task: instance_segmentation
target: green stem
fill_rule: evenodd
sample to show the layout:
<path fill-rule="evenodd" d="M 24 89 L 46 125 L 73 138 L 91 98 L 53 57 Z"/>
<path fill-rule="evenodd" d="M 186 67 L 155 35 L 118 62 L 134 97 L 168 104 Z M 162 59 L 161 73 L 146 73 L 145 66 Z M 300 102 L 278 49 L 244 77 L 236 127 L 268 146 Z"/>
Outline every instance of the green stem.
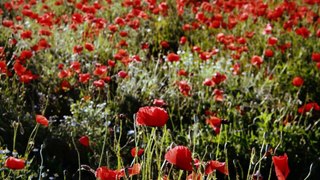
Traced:
<path fill-rule="evenodd" d="M 42 171 L 44 167 L 43 165 L 44 161 L 43 159 L 43 155 L 42 152 L 43 154 L 43 149 L 44 145 L 42 143 L 40 151 L 40 153 L 41 162 L 40 166 L 39 170 L 40 168 L 39 173 L 39 180 L 43 179 L 41 177 Z"/>
<path fill-rule="evenodd" d="M 73 134 L 73 132 L 71 132 L 72 142 L 74 146 L 77 153 L 78 164 L 79 170 L 78 168 L 79 174 L 79 180 L 81 180 L 81 167 L 80 154 L 75 142 Z"/>
<path fill-rule="evenodd" d="M 38 122 L 35 127 L 31 133 L 28 140 L 26 149 L 25 154 L 25 156 L 27 159 L 30 152 L 34 142 L 33 142 L 37 134 L 38 128 L 39 130 L 40 125 Z"/>
<path fill-rule="evenodd" d="M 105 134 L 103 144 L 101 153 L 98 167 L 100 167 L 102 163 L 103 156 L 105 151 L 106 144 L 108 132 L 108 126 L 106 122 L 105 123 Z"/>
<path fill-rule="evenodd" d="M 15 151 L 16 140 L 17 132 L 19 125 L 19 123 L 15 122 L 13 122 L 14 131 L 13 144 L 13 149 L 11 150 Z"/>

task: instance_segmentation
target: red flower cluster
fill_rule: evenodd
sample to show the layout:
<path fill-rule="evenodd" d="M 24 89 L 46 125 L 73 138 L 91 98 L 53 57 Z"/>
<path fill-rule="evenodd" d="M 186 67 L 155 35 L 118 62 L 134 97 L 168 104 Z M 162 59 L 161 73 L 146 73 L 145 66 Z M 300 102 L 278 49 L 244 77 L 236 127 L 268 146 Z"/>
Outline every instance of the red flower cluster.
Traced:
<path fill-rule="evenodd" d="M 178 168 L 187 171 L 192 171 L 193 169 L 193 164 L 196 169 L 198 169 L 200 164 L 199 160 L 196 159 L 192 160 L 192 154 L 190 150 L 187 147 L 183 146 L 176 146 L 168 151 L 165 155 L 165 160 L 174 165 Z M 205 174 L 208 175 L 217 170 L 223 174 L 228 175 L 229 175 L 228 169 L 225 162 L 221 162 L 213 160 L 211 160 L 205 164 Z M 194 173 L 193 176 L 197 176 Z"/>
<path fill-rule="evenodd" d="M 310 102 L 298 108 L 298 113 L 303 114 L 304 114 L 311 111 L 312 110 L 316 111 L 320 111 L 320 106 L 315 102 Z"/>

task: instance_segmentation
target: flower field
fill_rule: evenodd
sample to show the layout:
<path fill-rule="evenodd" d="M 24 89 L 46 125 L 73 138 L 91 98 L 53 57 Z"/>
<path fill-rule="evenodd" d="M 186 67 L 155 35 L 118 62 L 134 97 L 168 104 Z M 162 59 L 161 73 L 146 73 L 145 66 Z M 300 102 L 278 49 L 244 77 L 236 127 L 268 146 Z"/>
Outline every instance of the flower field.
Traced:
<path fill-rule="evenodd" d="M 1 0 L 0 5 L 0 179 L 89 179 L 112 180 L 122 179 L 195 180 L 226 179 L 231 180 L 320 179 L 320 0 L 110 0 Z"/>

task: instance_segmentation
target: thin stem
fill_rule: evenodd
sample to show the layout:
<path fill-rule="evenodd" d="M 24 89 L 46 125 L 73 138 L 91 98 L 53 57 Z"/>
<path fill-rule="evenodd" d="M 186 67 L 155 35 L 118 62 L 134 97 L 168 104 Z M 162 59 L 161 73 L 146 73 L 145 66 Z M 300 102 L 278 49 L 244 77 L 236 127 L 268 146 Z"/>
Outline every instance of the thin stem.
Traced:
<path fill-rule="evenodd" d="M 71 132 L 72 142 L 74 146 L 77 153 L 78 164 L 79 170 L 78 168 L 79 174 L 79 180 L 81 180 L 81 167 L 80 154 L 75 142 L 73 134 L 73 132 Z"/>
<path fill-rule="evenodd" d="M 37 134 L 38 128 L 39 130 L 40 125 L 38 122 L 35 127 L 31 133 L 29 137 L 25 153 L 25 157 L 27 158 L 33 145 L 32 141 L 34 141 L 34 139 Z"/>
<path fill-rule="evenodd" d="M 309 172 L 307 176 L 304 180 L 307 180 L 311 174 L 313 165 L 313 163 L 311 163 L 309 170 Z"/>
<path fill-rule="evenodd" d="M 253 159 L 255 156 L 255 150 L 253 147 L 251 154 L 250 162 L 248 163 L 250 163 L 249 166 L 247 174 L 247 178 L 245 179 L 249 180 L 250 178 L 250 173 L 253 160 Z"/>
<path fill-rule="evenodd" d="M 39 170 L 40 168 L 39 173 L 39 180 L 43 179 L 41 177 L 42 171 L 44 167 L 43 165 L 44 163 L 43 156 L 42 152 L 43 154 L 43 149 L 44 145 L 42 143 L 41 147 L 40 152 L 41 163 L 40 166 Z"/>
<path fill-rule="evenodd" d="M 15 122 L 13 122 L 14 131 L 13 144 L 13 149 L 11 150 L 15 151 L 16 140 L 17 132 L 19 125 L 19 123 Z"/>
<path fill-rule="evenodd" d="M 105 122 L 105 134 L 103 144 L 101 153 L 98 167 L 100 167 L 102 163 L 103 156 L 105 151 L 106 143 L 108 133 L 108 129 L 107 128 L 108 124 L 109 123 Z"/>

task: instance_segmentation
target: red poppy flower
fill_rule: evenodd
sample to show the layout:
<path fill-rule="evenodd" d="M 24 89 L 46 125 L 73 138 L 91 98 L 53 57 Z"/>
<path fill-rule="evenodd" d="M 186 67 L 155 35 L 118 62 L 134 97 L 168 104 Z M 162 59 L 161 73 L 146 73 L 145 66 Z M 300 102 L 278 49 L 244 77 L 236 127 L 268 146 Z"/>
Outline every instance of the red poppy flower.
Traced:
<path fill-rule="evenodd" d="M 271 34 L 272 32 L 272 28 L 271 24 L 267 24 L 263 32 L 263 34 Z"/>
<path fill-rule="evenodd" d="M 107 66 L 103 65 L 97 65 L 93 73 L 94 75 L 101 76 L 105 75 L 107 72 L 107 68 L 108 70 Z"/>
<path fill-rule="evenodd" d="M 83 51 L 83 47 L 79 45 L 75 45 L 77 46 L 74 46 L 73 51 L 75 54 L 79 54 Z"/>
<path fill-rule="evenodd" d="M 102 88 L 104 87 L 105 83 L 102 79 L 98 80 L 97 80 L 93 82 L 93 84 L 95 87 Z"/>
<path fill-rule="evenodd" d="M 21 52 L 19 58 L 20 60 L 24 60 L 29 59 L 33 56 L 33 54 L 31 50 L 24 50 L 22 51 Z"/>
<path fill-rule="evenodd" d="M 62 70 L 58 73 L 58 77 L 61 79 L 71 77 L 72 75 L 72 73 L 70 69 L 66 69 L 68 70 Z"/>
<path fill-rule="evenodd" d="M 272 46 L 276 44 L 278 41 L 279 40 L 275 37 L 269 37 L 268 42 L 268 44 Z"/>
<path fill-rule="evenodd" d="M 127 24 L 133 29 L 136 30 L 140 27 L 140 23 L 139 19 L 135 19 L 131 21 Z"/>
<path fill-rule="evenodd" d="M 88 82 L 90 78 L 90 74 L 88 73 L 84 73 L 86 74 L 79 74 L 79 82 L 83 83 L 87 83 Z"/>
<path fill-rule="evenodd" d="M 129 176 L 131 176 L 135 175 L 140 174 L 141 169 L 141 165 L 138 163 L 135 164 L 131 167 L 128 168 L 128 172 Z"/>
<path fill-rule="evenodd" d="M 180 92 L 185 96 L 190 96 L 191 86 L 185 81 L 179 81 L 178 83 Z"/>
<path fill-rule="evenodd" d="M 91 43 L 85 43 L 84 47 L 89 51 L 90 51 L 90 52 L 94 50 L 94 45 Z"/>
<path fill-rule="evenodd" d="M 224 81 L 225 81 L 227 77 L 225 77 L 227 76 L 218 72 L 216 73 L 215 74 L 212 78 L 212 80 L 213 80 L 215 84 L 219 84 Z"/>
<path fill-rule="evenodd" d="M 14 69 L 15 73 L 17 73 L 18 76 L 20 76 L 25 72 L 26 72 L 27 69 L 22 65 L 18 62 L 16 61 L 14 65 Z"/>
<path fill-rule="evenodd" d="M 48 126 L 49 122 L 45 116 L 41 115 L 36 115 L 36 122 L 46 127 Z"/>
<path fill-rule="evenodd" d="M 220 118 L 213 116 L 209 117 L 211 118 L 206 119 L 206 124 L 207 124 L 214 130 L 215 134 L 219 134 L 220 133 L 220 129 L 222 121 Z"/>
<path fill-rule="evenodd" d="M 51 46 L 47 41 L 46 39 L 40 39 L 37 45 L 38 45 L 40 49 L 44 49 L 52 47 Z"/>
<path fill-rule="evenodd" d="M 144 150 L 144 149 L 136 147 L 132 148 L 130 152 L 131 152 L 132 157 L 139 156 L 139 158 L 142 154 L 143 156 Z"/>
<path fill-rule="evenodd" d="M 258 67 L 259 69 L 260 67 L 263 62 L 263 61 L 262 57 L 254 55 L 251 59 L 251 64 Z"/>
<path fill-rule="evenodd" d="M 237 42 L 240 44 L 246 44 L 247 41 L 246 40 L 244 37 L 241 37 L 237 39 Z"/>
<path fill-rule="evenodd" d="M 267 57 L 273 57 L 274 56 L 274 52 L 270 49 L 266 49 L 264 55 Z"/>
<path fill-rule="evenodd" d="M 86 147 L 88 147 L 90 143 L 89 142 L 89 137 L 87 136 L 83 136 L 80 138 L 79 139 L 80 144 L 81 144 Z"/>
<path fill-rule="evenodd" d="M 241 67 L 240 63 L 235 63 L 232 68 L 233 75 L 239 75 L 241 72 L 240 73 Z"/>
<path fill-rule="evenodd" d="M 65 80 L 63 80 L 60 85 L 62 89 L 62 90 L 67 91 L 71 89 L 71 83 L 70 85 L 69 81 Z"/>
<path fill-rule="evenodd" d="M 161 41 L 160 44 L 162 48 L 166 49 L 170 47 L 169 43 L 166 41 Z"/>
<path fill-rule="evenodd" d="M 186 180 L 202 180 L 202 174 L 198 174 L 194 172 L 193 172 L 187 176 Z"/>
<path fill-rule="evenodd" d="M 1 73 L 6 74 L 7 72 L 7 66 L 5 61 L 0 61 L 0 75 Z"/>
<path fill-rule="evenodd" d="M 144 43 L 142 43 L 141 46 L 142 49 L 148 49 L 149 48 L 149 44 L 146 42 Z"/>
<path fill-rule="evenodd" d="M 111 170 L 106 167 L 99 167 L 96 171 L 96 178 L 99 180 L 117 180 L 121 178 L 119 177 L 117 177 L 117 172 L 113 170 Z"/>
<path fill-rule="evenodd" d="M 164 126 L 169 118 L 169 116 L 167 112 L 162 108 L 154 106 L 147 106 L 139 108 L 139 109 L 136 116 L 136 121 L 137 125 L 141 125 L 155 127 L 160 127 Z"/>
<path fill-rule="evenodd" d="M 169 53 L 167 57 L 167 60 L 170 62 L 174 62 L 179 61 L 180 57 L 180 56 L 174 53 Z"/>
<path fill-rule="evenodd" d="M 72 62 L 71 63 L 70 68 L 74 70 L 76 73 L 80 73 L 81 69 L 81 63 L 78 61 L 74 61 Z"/>
<path fill-rule="evenodd" d="M 194 52 L 200 53 L 201 51 L 201 47 L 197 46 L 193 46 L 192 49 L 193 53 Z"/>
<path fill-rule="evenodd" d="M 182 69 L 181 69 L 177 72 L 178 76 L 183 76 L 187 77 L 188 76 L 188 72 L 186 70 Z"/>
<path fill-rule="evenodd" d="M 176 146 L 168 151 L 165 155 L 165 159 L 170 163 L 174 165 L 183 170 L 192 171 L 192 159 L 191 152 L 187 147 L 183 146 Z"/>
<path fill-rule="evenodd" d="M 153 104 L 153 105 L 157 106 L 161 106 L 159 107 L 166 105 L 165 101 L 162 99 L 154 99 Z"/>
<path fill-rule="evenodd" d="M 290 170 L 288 164 L 288 159 L 287 154 L 282 155 L 284 156 L 274 156 L 273 155 L 272 160 L 275 166 L 275 169 L 278 180 L 285 180 L 290 172 Z"/>
<path fill-rule="evenodd" d="M 122 78 L 124 78 L 128 77 L 128 73 L 125 71 L 122 70 L 118 72 L 118 76 Z"/>
<path fill-rule="evenodd" d="M 6 159 L 5 163 L 5 167 L 7 167 L 7 168 L 16 170 L 19 169 L 23 169 L 25 166 L 25 162 L 24 160 L 13 157 L 10 157 Z"/>
<path fill-rule="evenodd" d="M 15 23 L 11 20 L 4 19 L 2 22 L 2 25 L 5 27 L 12 27 L 14 24 Z"/>
<path fill-rule="evenodd" d="M 316 62 L 320 62 L 320 53 L 317 52 L 313 52 L 312 55 L 311 59 Z"/>
<path fill-rule="evenodd" d="M 304 38 L 308 38 L 310 34 L 310 32 L 307 28 L 303 27 L 296 29 L 296 31 L 295 31 L 297 35 L 299 35 L 303 37 Z"/>
<path fill-rule="evenodd" d="M 213 116 L 209 117 L 211 118 L 206 119 L 206 123 L 212 127 L 219 126 L 221 125 L 222 120 L 220 118 Z"/>
<path fill-rule="evenodd" d="M 303 85 L 304 81 L 302 77 L 298 76 L 296 77 L 294 77 L 292 81 L 293 86 L 299 87 Z"/>
<path fill-rule="evenodd" d="M 40 31 L 39 29 L 39 33 L 38 31 L 39 35 L 47 36 L 51 36 L 52 34 L 52 32 L 50 30 L 42 29 Z"/>
<path fill-rule="evenodd" d="M 207 78 L 203 81 L 203 85 L 206 86 L 215 86 L 214 80 L 213 82 L 211 78 Z"/>
<path fill-rule="evenodd" d="M 199 55 L 200 59 L 205 61 L 206 60 L 210 59 L 212 56 L 211 52 L 210 52 L 204 51 L 206 52 L 201 52 Z"/>
<path fill-rule="evenodd" d="M 183 45 L 187 42 L 187 38 L 184 36 L 183 35 L 180 39 L 179 43 L 182 45 Z"/>
<path fill-rule="evenodd" d="M 216 89 L 215 88 L 213 93 L 215 96 L 214 97 L 215 101 L 217 101 L 222 102 L 224 99 L 223 94 L 223 90 Z"/>
<path fill-rule="evenodd" d="M 112 24 L 111 23 L 108 27 L 109 30 L 113 33 L 117 31 L 118 29 L 117 25 Z"/>
<path fill-rule="evenodd" d="M 74 13 L 72 16 L 72 22 L 78 24 L 82 24 L 84 20 L 84 19 L 82 15 L 78 13 Z"/>
<path fill-rule="evenodd" d="M 102 166 L 104 167 L 100 167 L 97 169 L 95 174 L 97 179 L 100 180 L 117 180 L 121 178 L 126 176 L 126 172 L 125 174 L 126 169 L 117 170 L 113 170 L 106 168 L 108 167 Z M 135 164 L 131 167 L 127 168 L 128 175 L 131 176 L 139 174 L 141 170 L 141 165 L 139 164 Z"/>
<path fill-rule="evenodd" d="M 121 37 L 124 37 L 128 36 L 128 32 L 124 31 L 120 31 L 119 34 Z"/>
<path fill-rule="evenodd" d="M 228 170 L 226 166 L 225 162 L 221 162 L 213 160 L 209 161 L 206 165 L 205 172 L 207 175 L 212 173 L 215 170 L 217 170 L 222 173 L 226 175 L 228 175 Z"/>
<path fill-rule="evenodd" d="M 32 37 L 32 31 L 28 30 L 25 31 L 21 33 L 21 38 L 24 39 L 31 39 Z"/>
<path fill-rule="evenodd" d="M 38 76 L 33 74 L 32 73 L 31 71 L 27 71 L 19 77 L 20 82 L 24 83 L 28 83 L 33 80 L 38 78 Z"/>

